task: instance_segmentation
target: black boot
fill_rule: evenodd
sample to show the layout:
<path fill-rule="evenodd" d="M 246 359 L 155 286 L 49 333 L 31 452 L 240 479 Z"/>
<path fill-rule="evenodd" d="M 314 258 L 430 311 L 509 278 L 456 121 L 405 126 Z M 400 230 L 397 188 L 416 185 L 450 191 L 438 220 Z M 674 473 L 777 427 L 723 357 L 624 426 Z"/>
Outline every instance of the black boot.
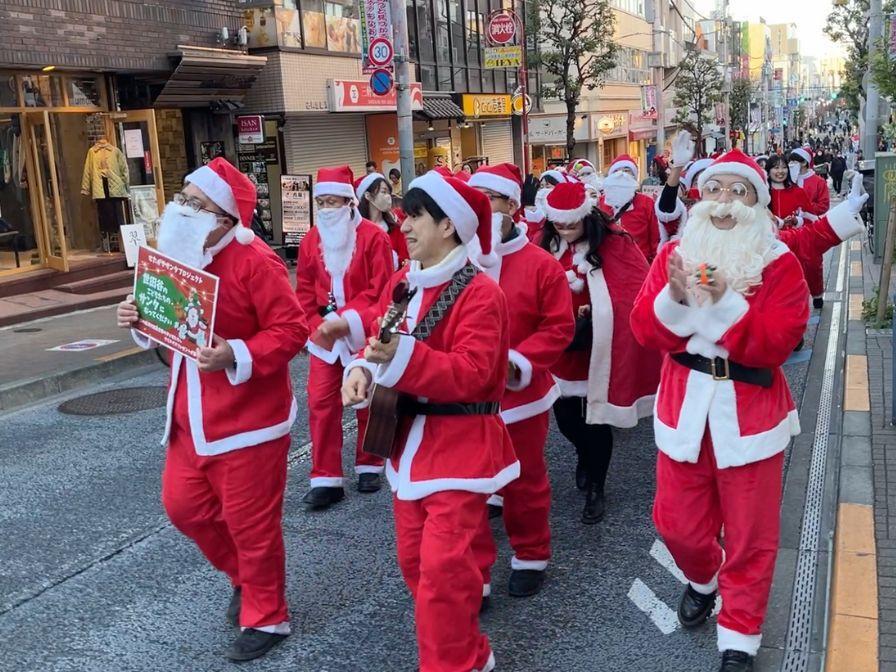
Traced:
<path fill-rule="evenodd" d="M 241 608 L 241 588 L 234 588 L 231 600 L 226 612 L 226 619 L 231 625 L 235 627 L 239 626 L 239 620 Z"/>
<path fill-rule="evenodd" d="M 545 578 L 545 572 L 537 570 L 513 570 L 510 576 L 508 590 L 510 596 L 517 597 L 528 597 L 537 594 L 542 588 Z"/>
<path fill-rule="evenodd" d="M 359 493 L 373 493 L 379 491 L 381 488 L 381 477 L 379 473 L 362 473 L 358 475 L 357 489 Z"/>
<path fill-rule="evenodd" d="M 499 506 L 494 504 L 487 504 L 488 516 L 489 519 L 500 518 L 503 514 L 503 506 Z"/>
<path fill-rule="evenodd" d="M 284 640 L 288 636 L 265 632 L 251 628 L 244 629 L 226 651 L 225 655 L 228 659 L 236 661 L 246 661 L 261 657 L 272 648 Z"/>
<path fill-rule="evenodd" d="M 344 489 L 341 487 L 312 487 L 303 498 L 303 502 L 307 505 L 307 510 L 323 510 L 344 499 Z"/>
<path fill-rule="evenodd" d="M 753 663 L 754 657 L 744 652 L 733 650 L 727 650 L 723 652 L 721 666 L 718 672 L 752 672 L 753 668 Z"/>
<path fill-rule="evenodd" d="M 605 510 L 605 499 L 603 490 L 594 485 L 588 484 L 585 496 L 585 503 L 582 514 L 582 521 L 584 524 L 591 525 L 598 523 L 604 518 Z"/>
<path fill-rule="evenodd" d="M 686 588 L 681 599 L 678 610 L 678 618 L 681 624 L 686 628 L 691 628 L 699 626 L 707 620 L 711 613 L 715 605 L 716 597 L 716 591 L 708 595 L 701 594 L 692 588 L 689 584 Z"/>
<path fill-rule="evenodd" d="M 813 300 L 813 308 L 819 310 L 823 308 L 824 302 L 823 297 L 814 297 Z"/>

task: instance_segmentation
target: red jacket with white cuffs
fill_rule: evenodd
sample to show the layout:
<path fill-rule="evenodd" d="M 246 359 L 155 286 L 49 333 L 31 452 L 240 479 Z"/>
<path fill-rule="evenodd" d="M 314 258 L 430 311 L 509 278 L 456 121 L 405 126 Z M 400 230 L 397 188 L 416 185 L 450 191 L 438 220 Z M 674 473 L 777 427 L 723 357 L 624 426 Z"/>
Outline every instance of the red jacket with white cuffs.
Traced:
<path fill-rule="evenodd" d="M 661 233 L 654 199 L 642 193 L 636 193 L 629 207 L 621 216 L 617 224 L 633 238 L 649 263 L 656 256 L 661 240 Z M 603 194 L 598 203 L 600 208 L 612 218 L 616 213 L 612 207 L 606 204 Z"/>

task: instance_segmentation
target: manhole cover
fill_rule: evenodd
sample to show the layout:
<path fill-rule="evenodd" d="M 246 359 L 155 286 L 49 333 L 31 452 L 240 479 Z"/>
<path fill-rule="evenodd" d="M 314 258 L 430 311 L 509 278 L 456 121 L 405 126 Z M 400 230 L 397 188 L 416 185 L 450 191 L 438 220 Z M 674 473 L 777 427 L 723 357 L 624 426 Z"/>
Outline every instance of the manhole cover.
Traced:
<path fill-rule="evenodd" d="M 59 411 L 66 414 L 96 416 L 129 413 L 166 406 L 167 396 L 167 388 L 160 386 L 146 386 L 111 390 L 74 398 L 63 403 L 58 407 Z"/>
<path fill-rule="evenodd" d="M 21 328 L 17 329 L 12 329 L 13 333 L 34 333 L 41 332 L 43 328 Z"/>

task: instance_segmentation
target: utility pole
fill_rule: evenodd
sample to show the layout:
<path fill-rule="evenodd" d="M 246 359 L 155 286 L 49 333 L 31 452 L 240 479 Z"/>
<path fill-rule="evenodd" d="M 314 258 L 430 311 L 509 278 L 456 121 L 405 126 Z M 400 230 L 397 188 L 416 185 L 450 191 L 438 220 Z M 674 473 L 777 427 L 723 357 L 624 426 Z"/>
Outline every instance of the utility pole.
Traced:
<path fill-rule="evenodd" d="M 390 0 L 394 47 L 394 57 L 397 100 L 397 119 L 401 176 L 404 189 L 415 176 L 414 161 L 413 125 L 411 98 L 409 64 L 409 43 L 405 2 L 401 0 Z"/>
<path fill-rule="evenodd" d="M 661 36 L 665 34 L 661 13 L 664 3 L 658 0 L 654 2 L 652 31 L 654 51 L 659 59 L 658 66 L 653 69 L 653 81 L 656 92 L 657 124 L 656 144 L 658 156 L 663 154 L 665 146 L 665 114 L 663 89 L 665 80 L 663 45 Z"/>
<path fill-rule="evenodd" d="M 864 135 L 862 139 L 862 150 L 866 160 L 873 159 L 878 147 L 877 136 L 878 132 L 880 100 L 878 88 L 870 74 L 866 72 L 866 93 Z M 870 0 L 869 11 L 868 52 L 869 64 L 873 59 L 878 51 L 877 44 L 882 34 L 882 0 Z"/>

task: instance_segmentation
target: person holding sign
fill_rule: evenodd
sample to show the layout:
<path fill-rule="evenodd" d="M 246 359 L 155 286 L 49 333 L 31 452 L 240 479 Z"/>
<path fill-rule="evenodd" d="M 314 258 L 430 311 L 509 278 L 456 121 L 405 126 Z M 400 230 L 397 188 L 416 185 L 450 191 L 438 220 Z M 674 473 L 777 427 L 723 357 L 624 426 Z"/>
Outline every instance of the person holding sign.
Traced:
<path fill-rule="evenodd" d="M 158 241 L 160 253 L 219 278 L 214 333 L 206 336 L 207 345 L 197 348 L 195 360 L 173 351 L 165 436 L 167 455 L 162 481 L 162 502 L 174 526 L 195 542 L 212 565 L 227 575 L 234 591 L 225 617 L 242 630 L 224 655 L 233 660 L 249 660 L 261 656 L 290 633 L 285 591 L 285 556 L 281 519 L 290 441 L 289 432 L 298 411 L 289 376 L 289 363 L 304 345 L 309 332 L 302 309 L 292 291 L 285 264 L 248 229 L 257 197 L 253 183 L 225 159 L 218 158 L 187 176 L 184 188 L 164 210 Z M 137 325 L 141 309 L 131 296 L 118 306 L 117 322 L 123 329 Z M 156 345 L 140 333 L 132 332 L 138 344 L 146 348 Z"/>

